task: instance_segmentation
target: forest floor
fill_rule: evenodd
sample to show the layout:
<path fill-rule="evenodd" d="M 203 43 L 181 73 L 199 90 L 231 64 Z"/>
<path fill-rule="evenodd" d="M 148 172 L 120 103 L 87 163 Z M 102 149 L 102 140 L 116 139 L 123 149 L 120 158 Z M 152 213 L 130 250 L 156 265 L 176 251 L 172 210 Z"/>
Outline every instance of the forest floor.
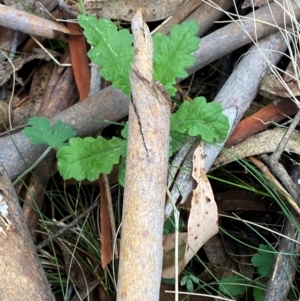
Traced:
<path fill-rule="evenodd" d="M 218 233 L 209 238 L 180 273 L 177 288 L 175 278 L 166 270 L 175 263 L 174 247 L 169 254 L 164 240 L 163 275 L 160 290 L 160 301 L 174 300 L 174 294 L 178 294 L 180 300 L 299 300 L 299 210 L 300 201 L 299 174 L 300 134 L 298 130 L 299 63 L 298 44 L 300 10 L 299 3 L 291 0 L 266 1 L 207 1 L 179 0 L 165 2 L 159 7 L 155 0 L 138 7 L 138 1 L 128 1 L 113 5 L 108 1 L 86 1 L 86 12 L 110 19 L 120 28 L 130 30 L 132 17 L 140 7 L 151 32 L 168 35 L 172 26 L 193 19 L 199 26 L 200 47 L 192 54 L 196 58 L 194 66 L 189 68 L 185 77 L 177 80 L 172 106 L 175 113 L 183 102 L 192 102 L 198 97 L 221 104 L 224 110 L 229 109 L 230 133 L 224 142 L 213 149 L 204 148 L 207 175 L 217 208 Z M 0 249 L 0 269 L 17 269 L 7 277 L 15 284 L 12 291 L 0 285 L 1 300 L 24 300 L 22 290 L 32 290 L 44 300 L 51 300 L 53 294 L 56 300 L 116 300 L 120 251 L 125 173 L 125 159 L 113 163 L 111 170 L 93 178 L 86 177 L 65 180 L 55 154 L 56 147 L 36 166 L 34 166 L 47 147 L 31 143 L 22 132 L 33 116 L 45 116 L 54 124 L 58 119 L 70 125 L 78 136 L 93 139 L 101 134 L 103 141 L 124 140 L 124 126 L 128 120 L 129 101 L 123 93 L 111 86 L 111 81 L 97 75 L 101 68 L 91 64 L 87 54 L 90 48 L 76 19 L 81 6 L 67 4 L 62 1 L 6 1 L 0 6 L 1 39 L 0 162 L 7 172 L 8 178 L 0 174 L 0 233 L 27 225 L 30 231 L 21 233 L 19 242 L 7 240 Z M 171 196 L 180 214 L 177 229 L 174 215 L 165 215 L 163 234 L 165 240 L 176 232 L 187 233 L 190 229 L 189 219 L 193 211 L 192 191 L 197 186 L 192 176 L 194 151 L 199 140 L 176 151 L 169 159 L 169 170 L 176 169 L 168 183 Z M 23 285 L 13 279 L 18 273 L 28 280 L 28 274 L 22 272 L 28 259 L 37 274 Z M 105 153 L 113 154 L 113 147 L 102 150 L 96 159 L 106 168 L 110 161 Z M 11 195 L 14 205 L 8 205 L 10 215 L 1 207 L 7 195 Z M 98 165 L 85 160 L 83 170 L 93 171 Z M 22 253 L 16 255 L 17 250 L 26 240 L 30 242 Z M 182 243 L 179 247 L 179 257 L 185 252 L 186 245 Z M 24 253 L 37 253 L 38 257 L 23 258 Z M 78 149 L 95 147 L 85 141 Z M 63 136 L 61 127 L 52 137 Z M 173 207 L 167 202 L 166 212 L 173 212 Z M 17 194 L 17 199 L 10 188 L 10 179 Z M 8 268 L 6 262 L 16 262 Z M 37 282 L 33 289 L 29 282 Z M 140 241 L 140 248 L 147 242 Z M 198 220 L 205 221 L 200 214 Z M 11 297 L 14 292 L 19 298 Z M 47 291 L 50 283 L 51 292 Z"/>

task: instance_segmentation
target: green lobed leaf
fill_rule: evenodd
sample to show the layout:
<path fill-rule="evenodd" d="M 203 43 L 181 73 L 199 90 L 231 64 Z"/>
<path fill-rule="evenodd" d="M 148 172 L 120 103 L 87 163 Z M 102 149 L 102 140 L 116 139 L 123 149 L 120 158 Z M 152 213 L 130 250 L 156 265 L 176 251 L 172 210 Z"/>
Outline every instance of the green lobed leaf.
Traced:
<path fill-rule="evenodd" d="M 121 149 L 120 153 L 123 158 L 126 158 L 127 154 L 128 134 L 128 130 L 129 122 L 127 121 L 121 132 L 121 136 L 124 138 L 121 142 L 121 146 L 120 144 Z M 125 167 L 125 163 L 124 161 L 124 165 Z"/>
<path fill-rule="evenodd" d="M 244 294 L 247 290 L 248 288 L 246 285 L 246 280 L 242 277 L 238 275 L 231 275 L 221 279 L 219 286 L 220 291 L 221 291 L 226 294 L 229 295 L 235 296 Z"/>
<path fill-rule="evenodd" d="M 113 22 L 108 19 L 103 18 L 98 20 L 95 16 L 89 15 L 78 15 L 78 21 L 80 26 L 84 28 L 84 34 L 87 40 L 93 47 L 88 53 L 89 58 L 96 64 L 101 67 L 100 75 L 104 77 L 107 81 L 111 81 L 114 87 L 121 90 L 129 97 L 131 92 L 130 82 L 129 78 L 132 67 L 134 52 L 132 44 L 133 40 L 129 30 L 125 29 L 118 30 L 117 26 Z"/>
<path fill-rule="evenodd" d="M 204 141 L 211 142 L 219 142 L 224 140 L 227 136 L 230 127 L 229 126 L 228 118 L 222 114 L 222 107 L 219 103 L 213 102 L 207 103 L 205 97 L 196 97 L 192 102 L 184 101 L 177 111 L 171 115 L 171 131 L 182 133 L 186 133 L 191 136 L 200 136 Z"/>
<path fill-rule="evenodd" d="M 190 137 L 185 133 L 180 133 L 172 131 L 170 132 L 169 147 L 169 157 L 170 157 L 176 152 L 187 142 Z"/>
<path fill-rule="evenodd" d="M 154 70 L 153 79 L 158 81 L 163 84 L 170 95 L 174 97 L 176 90 L 173 86 L 176 82 L 176 78 L 184 78 L 188 75 L 185 69 L 192 66 L 195 62 L 195 58 L 191 53 L 198 49 L 200 40 L 197 36 L 199 28 L 196 22 L 192 20 L 193 21 L 186 21 L 179 25 L 175 25 L 171 30 L 169 36 L 159 33 L 153 35 L 154 54 L 154 61 L 153 68 Z"/>
<path fill-rule="evenodd" d="M 265 288 L 255 287 L 253 290 L 253 296 L 255 301 L 263 301 L 265 296 Z"/>
<path fill-rule="evenodd" d="M 66 124 L 59 120 L 54 125 L 53 130 L 50 122 L 48 118 L 44 117 L 36 117 L 36 116 L 29 119 L 28 124 L 31 126 L 26 127 L 22 132 L 26 137 L 30 138 L 32 143 L 35 144 L 47 145 L 53 148 L 59 148 L 67 144 L 65 141 L 72 137 L 76 136 L 77 133 L 74 131 L 70 125 Z"/>
<path fill-rule="evenodd" d="M 124 187 L 125 187 L 125 182 L 126 166 L 126 158 L 122 157 L 121 158 L 118 168 L 118 180 L 120 185 Z"/>
<path fill-rule="evenodd" d="M 122 131 L 121 130 L 121 135 L 124 139 L 120 141 L 120 153 L 121 159 L 118 168 L 118 180 L 120 185 L 124 187 L 125 187 L 125 182 L 126 164 L 127 148 L 128 140 L 127 142 L 128 134 L 128 121 L 127 121 Z"/>
<path fill-rule="evenodd" d="M 121 136 L 125 139 L 129 138 L 128 137 L 129 122 L 127 121 L 124 126 L 121 132 Z"/>
<path fill-rule="evenodd" d="M 272 274 L 272 271 L 274 259 L 274 249 L 270 246 L 261 244 L 258 249 L 258 253 L 254 254 L 251 260 L 252 264 L 256 267 L 258 268 L 258 272 L 261 276 L 270 278 Z"/>
<path fill-rule="evenodd" d="M 121 139 L 114 137 L 110 140 L 106 140 L 101 136 L 97 138 L 87 137 L 83 139 L 79 138 L 73 138 L 69 140 L 69 146 L 64 146 L 57 152 L 58 164 L 58 169 L 64 180 L 73 178 L 79 181 L 86 179 L 93 181 L 97 179 L 100 173 L 104 173 L 109 174 L 113 167 L 113 165 L 119 162 L 120 152 L 120 145 Z"/>

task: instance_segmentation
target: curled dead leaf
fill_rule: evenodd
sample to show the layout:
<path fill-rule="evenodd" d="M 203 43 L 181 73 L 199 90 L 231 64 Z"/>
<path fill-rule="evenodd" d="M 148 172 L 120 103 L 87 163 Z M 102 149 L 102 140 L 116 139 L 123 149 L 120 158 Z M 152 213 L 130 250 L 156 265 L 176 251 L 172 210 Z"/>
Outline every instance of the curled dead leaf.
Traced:
<path fill-rule="evenodd" d="M 206 175 L 205 164 L 205 155 L 203 149 L 204 144 L 202 141 L 199 146 L 195 149 L 193 157 L 193 168 L 192 177 L 197 181 L 197 186 L 193 191 L 193 195 L 191 203 L 192 204 L 188 223 L 188 231 L 186 241 L 186 247 L 183 259 L 179 261 L 178 265 L 179 273 L 182 271 L 187 264 L 204 244 L 213 236 L 218 233 L 218 210 L 210 184 Z M 175 272 L 175 264 L 164 269 L 162 275 L 165 278 L 174 278 Z M 168 248 L 164 245 L 165 249 L 170 249 L 168 244 Z"/>

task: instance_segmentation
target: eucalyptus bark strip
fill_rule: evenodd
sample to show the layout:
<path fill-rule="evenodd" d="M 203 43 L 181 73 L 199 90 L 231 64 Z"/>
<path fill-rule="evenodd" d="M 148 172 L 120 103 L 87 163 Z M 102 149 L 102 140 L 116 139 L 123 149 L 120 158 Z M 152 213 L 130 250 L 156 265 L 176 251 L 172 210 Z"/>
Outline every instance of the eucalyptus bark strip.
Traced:
<path fill-rule="evenodd" d="M 131 75 L 132 97 L 129 108 L 129 127 L 126 169 L 125 192 L 124 196 L 120 258 L 118 291 L 117 300 L 144 301 L 152 301 L 159 300 L 159 292 L 162 268 L 162 240 L 164 217 L 164 209 L 167 181 L 169 134 L 169 127 L 171 108 L 170 98 L 166 96 L 162 87 L 156 83 L 152 83 L 152 55 L 153 49 L 150 34 L 146 25 L 142 20 L 141 12 L 139 10 L 132 21 L 132 31 L 134 36 L 135 56 L 133 71 Z"/>

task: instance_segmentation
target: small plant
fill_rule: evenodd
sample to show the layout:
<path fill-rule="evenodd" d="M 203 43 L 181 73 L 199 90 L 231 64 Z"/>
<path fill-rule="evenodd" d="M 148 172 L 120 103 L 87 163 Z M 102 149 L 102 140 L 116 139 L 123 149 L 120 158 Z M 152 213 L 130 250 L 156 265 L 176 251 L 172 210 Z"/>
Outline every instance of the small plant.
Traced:
<path fill-rule="evenodd" d="M 177 112 L 171 115 L 171 131 L 177 133 L 186 134 L 191 137 L 196 137 L 200 135 L 203 140 L 209 142 L 219 141 L 223 141 L 226 137 L 229 129 L 225 126 L 228 121 L 226 116 L 222 114 L 222 107 L 217 103 L 213 102 L 207 103 L 205 97 L 197 97 L 191 102 L 185 101 L 179 108 Z"/>
<path fill-rule="evenodd" d="M 27 127 L 22 131 L 26 136 L 31 138 L 31 142 L 34 144 L 46 145 L 52 148 L 57 149 L 68 144 L 68 143 L 64 142 L 71 138 L 76 136 L 77 134 L 72 128 L 72 127 L 58 120 L 53 127 L 53 129 L 49 121 L 46 117 L 32 117 L 28 123 L 31 127 Z"/>
<path fill-rule="evenodd" d="M 269 245 L 265 245 L 261 244 L 258 249 L 258 253 L 254 254 L 251 260 L 252 264 L 256 267 L 258 272 L 261 276 L 270 278 L 272 273 L 272 269 L 274 260 L 274 252 L 275 250 Z"/>
<path fill-rule="evenodd" d="M 36 119 L 28 124 L 33 128 L 25 128 L 23 133 L 35 143 L 47 144 L 57 149 L 58 169 L 64 180 L 73 178 L 79 181 L 86 179 L 90 181 L 96 180 L 101 173 L 110 173 L 114 164 L 118 163 L 122 157 L 119 169 L 119 183 L 124 184 L 127 128 L 122 131 L 123 140 L 115 137 L 109 140 L 99 137 L 95 139 L 90 137 L 82 138 L 71 136 L 65 139 L 71 138 L 68 145 L 55 145 L 47 143 L 48 140 L 37 140 L 37 131 L 42 136 L 47 136 L 51 129 L 50 122 L 47 126 L 44 118 L 40 122 Z M 98 20 L 92 15 L 79 15 L 78 22 L 84 29 L 84 35 L 93 48 L 88 51 L 89 58 L 95 63 L 101 67 L 100 75 L 112 83 L 113 87 L 122 90 L 128 98 L 131 92 L 130 77 L 134 55 L 132 34 L 126 29 L 118 30 L 117 26 L 107 18 Z M 161 34 L 155 34 L 153 38 L 154 51 L 153 66 L 153 80 L 159 80 L 171 96 L 175 96 L 176 90 L 173 86 L 178 78 L 182 78 L 188 76 L 184 68 L 191 67 L 196 59 L 190 54 L 198 48 L 200 39 L 196 35 L 198 31 L 198 25 L 193 20 L 173 27 L 169 36 Z M 222 106 L 217 103 L 207 103 L 205 97 L 197 97 L 191 102 L 185 101 L 171 117 L 170 149 L 169 154 L 171 155 L 180 148 L 182 144 L 186 142 L 189 136 L 198 137 L 208 142 L 217 142 L 222 141 L 226 138 L 229 128 L 228 118 L 222 114 Z"/>
<path fill-rule="evenodd" d="M 34 169 L 47 155 L 50 152 L 51 148 L 58 149 L 68 144 L 64 141 L 66 141 L 78 134 L 72 129 L 72 127 L 58 120 L 52 128 L 49 120 L 45 117 L 33 117 L 27 122 L 30 126 L 25 128 L 22 132 L 26 136 L 31 139 L 32 144 L 47 145 L 48 147 L 36 162 L 28 169 L 19 176 L 13 183 L 14 185 L 27 173 Z"/>
<path fill-rule="evenodd" d="M 247 291 L 249 283 L 245 278 L 239 275 L 229 275 L 221 280 L 219 286 L 220 291 L 227 295 L 234 296 L 241 295 L 245 293 Z"/>
<path fill-rule="evenodd" d="M 188 274 L 184 276 L 183 277 L 180 282 L 181 287 L 182 286 L 186 286 L 186 288 L 188 292 L 194 292 L 194 284 L 200 285 L 200 279 L 194 275 L 192 274 Z"/>
<path fill-rule="evenodd" d="M 252 281 L 239 275 L 231 275 L 224 278 L 220 281 L 219 287 L 220 291 L 227 295 L 234 296 L 242 295 L 247 291 L 249 287 L 253 286 L 253 296 L 256 301 L 261 301 L 264 299 L 265 289 L 265 282 L 263 282 L 261 278 Z M 261 244 L 258 249 L 258 253 L 254 254 L 251 260 L 252 264 L 257 268 L 257 272 L 260 276 L 269 278 L 271 277 L 273 264 L 274 260 L 274 254 L 275 250 L 270 246 Z"/>
<path fill-rule="evenodd" d="M 79 180 L 88 179 L 89 181 L 93 181 L 98 178 L 100 173 L 110 173 L 113 165 L 119 162 L 120 154 L 120 143 L 121 139 L 114 137 L 109 140 L 107 140 L 100 136 L 96 138 L 88 137 L 83 139 L 77 138 L 73 138 L 69 140 L 69 146 L 64 146 L 57 152 L 58 166 L 58 170 L 63 177 L 67 179 L 74 178 L 79 181 Z"/>

